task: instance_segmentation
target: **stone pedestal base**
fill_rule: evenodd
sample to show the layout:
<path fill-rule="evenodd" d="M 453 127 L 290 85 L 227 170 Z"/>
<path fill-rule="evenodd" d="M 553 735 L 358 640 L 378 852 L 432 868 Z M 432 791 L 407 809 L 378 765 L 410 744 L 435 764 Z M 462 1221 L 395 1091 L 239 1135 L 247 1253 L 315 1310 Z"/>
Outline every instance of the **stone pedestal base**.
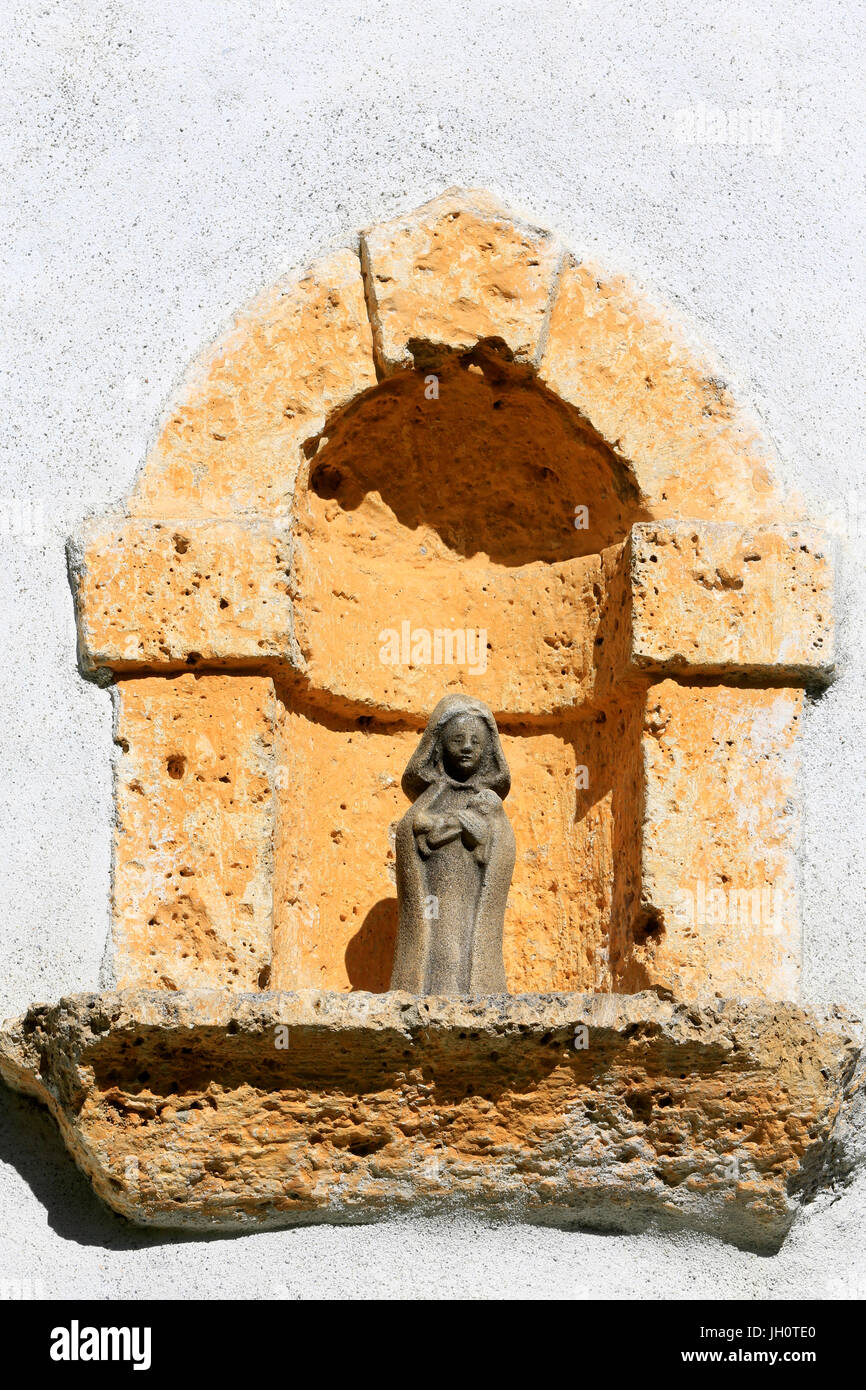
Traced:
<path fill-rule="evenodd" d="M 699 1228 L 755 1250 L 777 1248 L 799 1208 L 833 1173 L 835 1124 L 862 1079 L 860 1024 L 840 1008 L 811 1013 L 791 1004 L 729 1001 L 708 1008 L 677 1004 L 656 995 L 518 995 L 477 1000 L 315 992 L 247 994 L 141 991 L 80 995 L 32 1008 L 0 1032 L 0 1071 L 7 1083 L 49 1105 L 72 1155 L 109 1206 L 139 1224 L 200 1230 L 246 1231 L 314 1221 L 361 1221 L 396 1212 L 440 1213 L 469 1208 L 531 1221 L 615 1230 Z"/>

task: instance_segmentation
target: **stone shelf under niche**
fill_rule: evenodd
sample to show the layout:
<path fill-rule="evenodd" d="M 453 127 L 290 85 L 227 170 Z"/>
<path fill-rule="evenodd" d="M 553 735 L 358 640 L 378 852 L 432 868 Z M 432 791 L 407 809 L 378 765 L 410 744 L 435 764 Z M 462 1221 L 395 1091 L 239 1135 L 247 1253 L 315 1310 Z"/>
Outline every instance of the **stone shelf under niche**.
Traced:
<path fill-rule="evenodd" d="M 48 1105 L 76 1162 L 108 1205 L 139 1225 L 197 1230 L 246 1231 L 319 1221 L 365 1221 L 386 1215 L 466 1211 L 603 1230 L 696 1229 L 760 1251 L 778 1249 L 802 1204 L 847 1177 L 845 1140 L 862 1074 L 862 1024 L 840 1007 L 806 1010 L 792 1003 L 734 1000 L 685 1005 L 656 994 L 528 994 L 471 1000 L 334 992 L 133 991 L 71 995 L 55 1005 L 35 1005 L 0 1031 L 0 1073 L 8 1084 Z"/>

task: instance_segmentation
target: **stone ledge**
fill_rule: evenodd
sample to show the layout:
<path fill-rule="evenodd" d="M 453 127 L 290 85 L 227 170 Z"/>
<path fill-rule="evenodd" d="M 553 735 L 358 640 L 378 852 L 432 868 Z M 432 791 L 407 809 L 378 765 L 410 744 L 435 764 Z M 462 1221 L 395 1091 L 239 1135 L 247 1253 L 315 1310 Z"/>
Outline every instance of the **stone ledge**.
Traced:
<path fill-rule="evenodd" d="M 36 1005 L 0 1030 L 0 1072 L 7 1083 L 49 1105 L 73 1156 L 108 1205 L 139 1224 L 203 1230 L 246 1231 L 308 1222 L 365 1220 L 397 1211 L 444 1212 L 467 1206 L 531 1221 L 616 1230 L 696 1228 L 756 1250 L 777 1249 L 800 1207 L 833 1175 L 833 1130 L 841 1111 L 862 1081 L 860 1022 L 840 1008 L 808 1012 L 792 1004 L 732 1001 L 698 1009 L 655 995 L 530 995 L 451 1000 L 392 994 L 143 992 L 75 995 L 52 1005 Z"/>
<path fill-rule="evenodd" d="M 293 599 L 294 543 L 287 524 L 261 515 L 236 522 L 214 519 L 147 521 L 123 518 L 88 524 L 68 548 L 74 580 L 80 663 L 84 672 L 123 675 L 155 670 L 292 668 L 349 703 L 421 714 L 435 697 L 420 671 L 401 683 L 379 658 L 382 615 L 372 597 L 385 581 L 384 573 L 357 568 L 351 602 L 327 616 L 334 577 L 312 570 L 315 598 Z M 534 593 L 545 629 L 577 640 L 565 670 L 559 642 L 523 650 L 503 669 L 495 666 L 480 680 L 479 694 L 498 709 L 514 697 L 514 666 L 534 670 L 543 690 L 540 709 L 511 709 L 519 717 L 580 705 L 596 692 L 593 662 L 601 614 L 595 592 L 604 593 L 625 617 L 607 680 L 661 675 L 706 676 L 753 682 L 827 684 L 834 676 L 832 569 L 820 533 L 804 526 L 752 527 L 696 521 L 634 523 L 628 533 L 625 568 L 620 580 L 611 571 L 620 547 L 557 564 L 550 589 L 536 579 Z M 474 627 L 481 618 L 490 625 L 491 645 L 499 653 L 518 631 L 509 615 L 531 572 L 493 566 L 465 573 L 451 605 Z M 422 578 L 405 576 L 399 597 L 406 613 L 424 613 Z M 561 611 L 565 595 L 572 611 L 571 627 Z M 574 614 L 586 614 L 585 631 Z"/>

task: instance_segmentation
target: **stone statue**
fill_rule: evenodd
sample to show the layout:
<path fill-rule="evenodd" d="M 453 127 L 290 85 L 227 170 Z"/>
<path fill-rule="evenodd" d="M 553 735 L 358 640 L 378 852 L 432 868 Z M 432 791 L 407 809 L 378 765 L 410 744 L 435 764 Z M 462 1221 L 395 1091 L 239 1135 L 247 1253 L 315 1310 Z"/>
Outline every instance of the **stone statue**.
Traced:
<path fill-rule="evenodd" d="M 401 820 L 395 837 L 399 920 L 391 988 L 419 994 L 460 995 L 503 993 L 506 989 L 503 955 L 504 913 L 515 861 L 515 838 L 502 804 L 510 789 L 510 777 L 492 711 L 481 701 L 461 695 L 448 695 L 438 703 L 402 779 L 403 790 L 414 803 Z"/>

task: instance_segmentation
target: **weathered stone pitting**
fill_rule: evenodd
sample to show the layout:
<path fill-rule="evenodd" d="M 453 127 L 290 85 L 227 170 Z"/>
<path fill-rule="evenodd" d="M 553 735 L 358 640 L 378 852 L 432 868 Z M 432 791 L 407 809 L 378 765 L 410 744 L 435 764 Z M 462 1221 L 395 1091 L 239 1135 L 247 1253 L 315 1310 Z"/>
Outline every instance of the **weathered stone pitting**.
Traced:
<path fill-rule="evenodd" d="M 674 523 L 637 523 L 629 534 L 630 586 L 632 606 L 630 663 L 638 670 L 796 683 L 827 684 L 834 672 L 832 572 L 823 537 L 808 526 L 747 527 L 685 520 Z"/>
<path fill-rule="evenodd" d="M 75 595 L 82 669 L 89 674 L 105 669 L 121 674 L 151 669 L 184 670 L 192 666 L 246 667 L 274 662 L 298 666 L 290 591 L 292 540 L 287 526 L 265 515 L 242 522 L 185 518 L 174 523 L 120 519 L 89 524 L 75 547 Z"/>
<path fill-rule="evenodd" d="M 304 446 L 320 434 L 328 418 L 376 382 L 371 336 L 358 255 L 347 247 L 315 261 L 304 273 L 269 288 L 239 314 L 232 325 L 195 363 L 176 398 L 129 501 L 130 515 L 149 518 L 236 517 L 241 513 L 278 513 L 291 504 L 295 478 L 304 458 Z"/>
<path fill-rule="evenodd" d="M 447 1211 L 466 1205 L 495 1214 L 613 1229 L 688 1228 L 706 1230 L 752 1248 L 775 1249 L 797 1213 L 804 1174 L 813 1181 L 830 1152 L 834 1125 L 850 1091 L 860 1048 L 860 1023 L 839 1009 L 808 1013 L 792 1005 L 729 1001 L 710 1008 L 689 1007 L 655 996 L 528 995 L 469 1001 L 392 995 L 166 993 L 76 995 L 5 1025 L 0 1040 L 0 1070 L 7 1082 L 51 1106 L 72 1154 L 110 1206 L 138 1222 L 159 1226 L 235 1230 L 317 1220 L 348 1221 L 402 1210 Z"/>
<path fill-rule="evenodd" d="M 119 748 L 115 768 L 116 815 L 112 909 L 115 971 L 119 987 L 256 989 L 268 983 L 273 955 L 273 842 L 275 823 L 274 767 L 276 706 L 272 680 L 266 676 L 186 673 L 169 679 L 149 676 L 120 682 L 116 698 L 115 741 Z"/>
<path fill-rule="evenodd" d="M 641 829 L 641 899 L 655 926 L 642 942 L 637 935 L 626 951 L 619 978 L 624 989 L 664 986 L 681 998 L 738 996 L 795 999 L 799 994 L 801 943 L 794 865 L 799 823 L 795 793 L 798 769 L 798 739 L 803 700 L 802 691 L 788 688 L 749 689 L 723 684 L 685 685 L 670 678 L 652 686 L 646 694 L 642 751 L 643 773 L 643 821 Z"/>
<path fill-rule="evenodd" d="M 535 362 L 545 329 L 551 290 L 562 251 L 552 234 L 521 222 L 483 190 L 451 189 L 414 212 L 369 230 L 362 238 L 362 257 L 379 367 L 385 374 L 417 364 L 435 365 L 436 356 L 471 350 L 480 341 L 493 340 L 519 361 Z"/>
<path fill-rule="evenodd" d="M 569 257 L 559 278 L 546 346 L 538 375 L 558 396 L 576 405 L 627 465 L 643 505 L 658 518 L 688 516 L 751 524 L 788 514 L 772 452 L 705 354 L 625 277 L 612 275 L 598 265 Z"/>

